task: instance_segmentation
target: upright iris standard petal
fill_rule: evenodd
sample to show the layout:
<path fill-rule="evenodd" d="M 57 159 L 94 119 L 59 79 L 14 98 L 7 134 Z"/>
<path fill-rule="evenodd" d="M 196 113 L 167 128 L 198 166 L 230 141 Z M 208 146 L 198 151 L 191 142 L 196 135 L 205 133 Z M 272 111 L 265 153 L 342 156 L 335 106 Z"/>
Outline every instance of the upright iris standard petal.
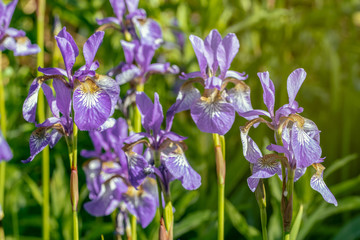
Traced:
<path fill-rule="evenodd" d="M 263 90 L 263 98 L 264 102 L 267 107 L 269 112 L 272 117 L 274 116 L 275 95 L 275 88 L 273 83 L 269 76 L 269 72 L 261 72 L 263 73 L 258 73 L 258 76 L 260 80 Z"/>
<path fill-rule="evenodd" d="M 239 49 L 240 45 L 238 40 L 235 34 L 234 33 L 230 33 L 224 37 L 221 42 L 218 48 L 217 49 L 217 56 L 218 62 L 220 69 L 221 72 L 219 76 L 223 80 L 225 76 L 227 71 L 230 67 L 231 63 L 236 55 Z"/>
<path fill-rule="evenodd" d="M 102 31 L 98 31 L 91 35 L 85 43 L 83 47 L 83 52 L 86 63 L 86 66 L 89 70 L 91 66 L 95 57 L 97 51 L 103 40 L 104 34 L 104 32 Z"/>
<path fill-rule="evenodd" d="M 222 38 L 219 32 L 215 29 L 214 29 L 210 31 L 209 35 L 205 38 L 204 43 L 204 49 L 205 49 L 204 53 L 205 59 L 206 57 L 208 67 L 211 69 L 212 74 L 216 74 L 216 73 L 218 66 L 217 53 L 217 49 L 219 45 L 221 42 Z"/>
<path fill-rule="evenodd" d="M 0 131 L 0 162 L 3 161 L 8 161 L 12 159 L 13 155 L 10 148 L 3 135 L 2 134 L 1 129 Z"/>
<path fill-rule="evenodd" d="M 71 44 L 73 51 L 75 55 L 76 58 L 79 54 L 79 50 L 73 38 L 70 33 L 69 34 L 66 30 L 66 27 L 62 27 L 64 28 L 59 32 L 57 36 L 60 38 L 64 38 L 65 39 Z"/>
<path fill-rule="evenodd" d="M 174 178 L 180 180 L 184 188 L 188 190 L 193 190 L 198 188 L 201 184 L 201 176 L 196 172 L 192 168 L 187 161 L 182 148 L 179 144 L 175 142 L 171 142 L 166 149 L 162 150 L 161 159 L 162 163 L 164 164 L 166 168 Z"/>
<path fill-rule="evenodd" d="M 76 124 L 80 130 L 95 130 L 103 124 L 109 118 L 112 109 L 112 105 L 111 98 L 107 92 L 98 86 L 91 80 L 87 79 L 85 82 L 81 82 L 79 86 L 75 90 L 73 96 L 74 111 L 75 115 L 74 119 Z"/>
<path fill-rule="evenodd" d="M 300 68 L 295 70 L 289 75 L 289 76 L 287 80 L 287 90 L 289 98 L 289 104 L 292 105 L 299 90 L 306 77 L 306 73 L 304 69 Z"/>
<path fill-rule="evenodd" d="M 69 41 L 67 39 L 56 36 L 55 37 L 56 41 L 59 48 L 63 57 L 66 70 L 67 74 L 67 77 L 72 81 L 71 77 L 72 75 L 72 69 L 75 63 L 76 59 L 75 51 L 74 51 L 73 47 Z"/>
<path fill-rule="evenodd" d="M 219 91 L 221 88 L 221 87 L 223 80 L 215 76 L 212 76 L 208 78 L 205 81 L 205 89 L 212 89 L 217 88 Z"/>
<path fill-rule="evenodd" d="M 125 4 L 124 0 L 110 0 L 110 3 L 112 7 L 115 14 L 116 15 L 119 22 L 119 24 L 121 24 L 123 16 L 125 13 Z"/>
<path fill-rule="evenodd" d="M 100 174 L 102 169 L 101 162 L 99 159 L 95 159 L 87 162 L 83 165 L 83 169 L 85 173 L 86 177 L 86 181 L 87 187 L 89 190 L 89 198 L 92 199 L 96 198 L 96 196 L 100 193 L 101 187 L 102 181 L 101 183 L 101 178 Z"/>
<path fill-rule="evenodd" d="M 146 117 L 147 118 L 150 120 L 149 123 L 149 127 L 153 130 L 153 134 L 156 136 L 160 131 L 161 125 L 164 118 L 163 114 L 163 110 L 161 105 L 159 101 L 159 97 L 158 93 L 155 92 L 154 97 L 154 108 L 149 113 Z"/>
<path fill-rule="evenodd" d="M 137 47 L 139 46 L 137 42 L 135 41 L 130 42 L 122 40 L 121 39 L 121 44 L 124 52 L 125 58 L 127 64 L 132 64 L 134 60 L 135 56 L 134 54 L 136 50 Z"/>
<path fill-rule="evenodd" d="M 314 163 L 319 159 L 320 159 L 322 151 L 320 146 L 318 142 L 310 137 L 302 128 L 298 127 L 298 123 L 294 123 L 292 128 L 291 135 L 291 145 L 297 164 L 296 166 L 300 168 L 304 168 L 309 166 Z"/>
<path fill-rule="evenodd" d="M 150 64 L 155 52 L 154 48 L 150 45 L 145 45 L 141 44 L 143 45 L 138 46 L 138 48 L 135 55 L 135 59 L 138 64 L 143 72 L 147 72 L 147 69 Z"/>
<path fill-rule="evenodd" d="M 191 115 L 194 121 L 199 129 L 204 132 L 213 133 L 217 133 L 223 135 L 227 133 L 230 129 L 235 119 L 235 112 L 234 108 L 231 104 L 226 102 L 220 98 L 212 100 L 209 98 L 201 97 L 191 108 Z"/>
<path fill-rule="evenodd" d="M 313 165 L 315 167 L 316 171 L 316 172 L 312 177 L 310 181 L 310 185 L 313 189 L 317 191 L 323 196 L 324 200 L 328 202 L 329 203 L 333 204 L 336 206 L 338 205 L 337 201 L 334 196 L 326 185 L 323 179 L 323 172 L 325 168 L 325 167 L 318 163 Z"/>
<path fill-rule="evenodd" d="M 133 21 L 138 31 L 140 36 L 140 40 L 142 45 L 153 46 L 151 47 L 155 49 L 158 48 L 163 41 L 162 36 L 162 31 L 160 25 L 154 20 L 147 18 L 149 19 L 138 19 L 134 18 Z"/>
<path fill-rule="evenodd" d="M 4 15 L 2 16 L 1 17 L 2 22 L 1 24 L 5 29 L 8 28 L 10 23 L 15 9 L 18 2 L 18 0 L 14 0 L 7 5 L 6 6 L 5 10 L 2 14 Z"/>
<path fill-rule="evenodd" d="M 207 61 L 204 55 L 205 48 L 204 43 L 202 39 L 194 35 L 190 35 L 190 37 L 189 38 L 194 50 L 196 57 L 197 57 L 201 73 L 203 77 L 206 77 L 207 75 L 206 71 Z"/>
<path fill-rule="evenodd" d="M 65 116 L 70 116 L 71 108 L 71 88 L 65 85 L 65 84 L 62 80 L 58 79 L 54 79 L 53 82 L 53 86 L 56 93 L 56 102 L 57 106 L 62 114 Z"/>

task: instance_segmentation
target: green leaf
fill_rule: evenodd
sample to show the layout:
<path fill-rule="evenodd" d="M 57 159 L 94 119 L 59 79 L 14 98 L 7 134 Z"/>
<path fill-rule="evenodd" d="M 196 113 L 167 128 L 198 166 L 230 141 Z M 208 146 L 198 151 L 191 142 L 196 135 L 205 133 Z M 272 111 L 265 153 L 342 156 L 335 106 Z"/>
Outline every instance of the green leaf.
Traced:
<path fill-rule="evenodd" d="M 174 239 L 178 238 L 182 235 L 194 229 L 195 229 L 204 222 L 208 220 L 210 216 L 211 212 L 210 210 L 206 210 L 202 211 L 199 211 L 189 214 L 179 223 L 175 224 L 174 229 Z"/>
<path fill-rule="evenodd" d="M 300 227 L 303 214 L 303 205 L 300 205 L 300 207 L 297 215 L 292 227 L 290 234 L 290 240 L 296 240 L 297 238 L 297 237 Z"/>
<path fill-rule="evenodd" d="M 353 240 L 360 239 L 360 227 L 359 229 L 360 223 L 360 216 L 357 217 L 353 219 L 344 226 L 343 226 L 339 232 L 334 238 L 333 240 L 342 240 L 344 239 L 349 240 Z"/>
<path fill-rule="evenodd" d="M 358 155 L 356 154 L 352 154 L 347 156 L 346 156 L 343 158 L 337 160 L 328 167 L 324 173 L 324 179 L 325 179 L 334 172 L 341 168 L 347 164 L 348 164 L 352 161 L 356 159 L 357 159 Z"/>
<path fill-rule="evenodd" d="M 226 200 L 225 203 L 225 209 L 226 213 L 230 219 L 230 220 L 232 224 L 238 231 L 240 233 L 246 237 L 246 239 L 260 239 L 261 235 L 259 231 L 255 227 L 248 225 L 246 219 L 242 214 L 238 212 L 235 206 L 228 200 Z"/>
<path fill-rule="evenodd" d="M 38 203 L 41 206 L 43 201 L 41 191 L 40 189 L 34 181 L 25 173 L 23 173 L 23 177 L 25 181 L 29 187 L 32 194 L 34 198 Z"/>

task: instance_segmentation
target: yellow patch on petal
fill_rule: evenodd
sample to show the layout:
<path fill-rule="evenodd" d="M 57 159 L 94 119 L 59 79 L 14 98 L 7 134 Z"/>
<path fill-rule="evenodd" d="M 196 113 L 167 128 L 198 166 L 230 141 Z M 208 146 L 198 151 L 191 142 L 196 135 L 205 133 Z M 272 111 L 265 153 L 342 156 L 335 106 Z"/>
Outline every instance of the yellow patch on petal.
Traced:
<path fill-rule="evenodd" d="M 86 108 L 91 108 L 97 105 L 98 103 L 99 94 L 103 91 L 90 79 L 88 77 L 84 82 L 80 82 L 80 84 L 79 88 L 81 96 L 80 100 Z"/>

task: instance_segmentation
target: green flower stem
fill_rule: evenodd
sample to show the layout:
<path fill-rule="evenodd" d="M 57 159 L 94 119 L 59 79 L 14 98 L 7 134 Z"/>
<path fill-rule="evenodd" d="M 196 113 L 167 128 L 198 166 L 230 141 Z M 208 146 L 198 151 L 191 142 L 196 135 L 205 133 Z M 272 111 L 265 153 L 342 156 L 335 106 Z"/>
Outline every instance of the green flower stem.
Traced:
<path fill-rule="evenodd" d="M 2 53 L 0 50 L 0 125 L 2 133 L 5 139 L 6 139 L 6 134 L 7 122 L 5 104 L 5 97 L 4 84 L 2 76 Z M 4 199 L 5 183 L 6 163 L 7 162 L 4 161 L 0 162 L 0 240 L 1 240 L 5 239 L 5 235 L 2 224 L 2 220 L 4 217 L 3 208 L 4 210 Z"/>
<path fill-rule="evenodd" d="M 225 192 L 225 178 L 226 172 L 225 151 L 225 140 L 224 136 L 220 136 L 219 134 L 213 134 L 214 145 L 215 151 L 216 166 L 218 183 L 218 240 L 223 240 L 224 238 L 224 212 Z"/>
<path fill-rule="evenodd" d="M 131 218 L 131 240 L 136 240 L 137 238 L 137 229 L 136 231 L 137 225 L 137 220 L 136 216 L 132 215 Z"/>
<path fill-rule="evenodd" d="M 283 239 L 285 240 L 289 240 L 290 238 L 291 225 L 293 208 L 293 198 L 294 180 L 295 170 L 291 168 L 291 166 L 287 163 L 286 165 L 282 160 L 281 162 L 282 174 L 283 178 L 282 180 L 283 184 L 281 204 L 281 210 L 283 222 Z M 278 129 L 276 133 L 276 137 L 278 144 L 279 144 L 283 145 L 281 136 L 282 134 L 282 129 Z M 287 170 L 287 177 L 286 174 L 286 168 Z"/>
<path fill-rule="evenodd" d="M 78 240 L 79 238 L 77 208 L 79 196 L 78 183 L 77 159 L 77 143 L 78 129 L 75 123 L 73 125 L 73 135 L 65 138 L 68 148 L 70 164 L 71 171 L 70 182 L 70 194 L 72 207 L 73 223 L 73 240 Z"/>
<path fill-rule="evenodd" d="M 50 198 L 49 200 L 50 192 L 50 162 L 49 147 L 47 146 L 42 152 L 42 180 L 43 188 L 42 221 L 42 232 L 44 240 L 50 240 Z M 37 17 L 37 43 L 40 48 L 40 51 L 37 56 L 37 66 L 44 66 L 44 32 L 45 12 L 46 0 L 38 0 Z M 38 110 L 39 122 L 45 122 L 45 107 L 44 98 L 43 94 L 39 94 L 38 105 Z M 42 73 L 38 72 L 38 76 Z"/>
<path fill-rule="evenodd" d="M 267 240 L 268 239 L 267 226 L 267 221 L 266 202 L 266 196 L 265 187 L 262 179 L 260 179 L 259 183 L 255 191 L 255 195 L 257 200 L 260 211 L 261 223 L 262 228 L 262 232 L 263 240 Z"/>

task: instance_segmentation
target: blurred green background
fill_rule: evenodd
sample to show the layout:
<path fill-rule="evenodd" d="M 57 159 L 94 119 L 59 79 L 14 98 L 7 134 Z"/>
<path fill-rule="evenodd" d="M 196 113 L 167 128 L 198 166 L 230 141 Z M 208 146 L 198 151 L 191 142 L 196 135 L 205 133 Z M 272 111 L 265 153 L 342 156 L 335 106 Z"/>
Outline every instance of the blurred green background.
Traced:
<path fill-rule="evenodd" d="M 295 185 L 294 218 L 301 204 L 305 208 L 298 239 L 360 239 L 360 177 L 359 172 L 360 124 L 360 0 L 297 0 L 291 1 L 261 0 L 201 0 L 197 1 L 163 0 L 140 0 L 140 6 L 146 10 L 149 17 L 158 21 L 162 27 L 166 44 L 157 52 L 154 60 L 165 60 L 177 65 L 186 73 L 199 69 L 189 38 L 190 33 L 204 38 L 211 29 L 217 28 L 222 35 L 232 32 L 238 36 L 241 48 L 230 69 L 246 73 L 250 76 L 246 82 L 252 88 L 251 97 L 254 108 L 264 108 L 261 86 L 256 74 L 260 71 L 268 70 L 276 88 L 276 108 L 287 102 L 286 77 L 295 69 L 301 67 L 307 71 L 307 77 L 297 97 L 297 101 L 304 109 L 302 116 L 312 119 L 321 131 L 321 144 L 325 161 L 325 181 L 339 202 L 338 208 L 326 203 L 319 194 L 310 188 L 309 181 L 314 172 L 311 168 Z M 28 138 L 35 127 L 23 120 L 21 110 L 31 82 L 36 75 L 36 56 L 15 57 L 9 52 L 4 52 L 2 69 L 6 85 L 6 104 L 8 115 L 8 141 L 14 151 L 14 158 L 7 166 L 4 228 L 8 239 L 41 239 L 41 155 L 31 163 L 23 164 L 19 161 L 29 156 Z M 184 191 L 179 182 L 171 184 L 175 209 L 175 239 L 215 239 L 217 230 L 217 194 L 215 166 L 211 134 L 199 133 L 188 112 L 177 114 L 173 127 L 174 131 L 189 138 L 185 141 L 189 147 L 186 154 L 190 163 L 202 176 L 202 186 L 196 191 Z M 238 117 L 232 129 L 226 136 L 226 149 L 227 171 L 226 179 L 225 234 L 226 239 L 262 239 L 259 212 L 254 195 L 248 188 L 246 180 L 250 173 L 248 162 L 243 157 L 238 127 L 246 122 Z M 73 36 L 80 47 L 98 26 L 94 19 L 114 15 L 108 0 L 52 0 L 47 2 L 45 31 L 46 67 L 64 63 L 53 57 L 57 48 L 54 42 L 54 20 L 56 16 Z M 71 212 L 69 190 L 69 173 L 66 144 L 62 139 L 51 152 L 51 239 L 71 239 Z M 111 217 L 97 218 L 90 216 L 81 206 L 88 198 L 84 173 L 80 170 L 79 180 L 80 197 L 79 210 L 81 239 L 99 239 L 102 233 L 105 239 L 112 239 L 114 228 Z M 269 239 L 281 239 L 281 225 L 280 206 L 281 186 L 278 178 L 274 177 L 265 181 L 267 194 Z M 101 64 L 98 72 L 103 74 L 124 59 L 120 44 L 121 34 L 109 28 L 96 58 Z M 176 76 L 163 76 L 153 75 L 145 86 L 145 92 L 152 98 L 155 91 L 159 93 L 161 102 L 166 110 L 176 99 L 176 87 L 180 84 Z M 24 30 L 32 41 L 36 42 L 36 0 L 20 0 L 10 26 Z M 249 132 L 261 148 L 274 140 L 272 133 L 263 125 Z M 185 35 L 184 51 L 180 50 L 172 33 L 175 17 Z M 143 230 L 139 229 L 139 239 L 157 239 L 157 225 L 155 221 Z M 92 145 L 87 133 L 81 132 L 79 142 L 79 149 L 91 149 Z M 79 66 L 84 63 L 83 59 L 78 59 Z M 79 165 L 86 160 L 80 158 Z M 127 87 L 122 87 L 123 94 Z"/>

